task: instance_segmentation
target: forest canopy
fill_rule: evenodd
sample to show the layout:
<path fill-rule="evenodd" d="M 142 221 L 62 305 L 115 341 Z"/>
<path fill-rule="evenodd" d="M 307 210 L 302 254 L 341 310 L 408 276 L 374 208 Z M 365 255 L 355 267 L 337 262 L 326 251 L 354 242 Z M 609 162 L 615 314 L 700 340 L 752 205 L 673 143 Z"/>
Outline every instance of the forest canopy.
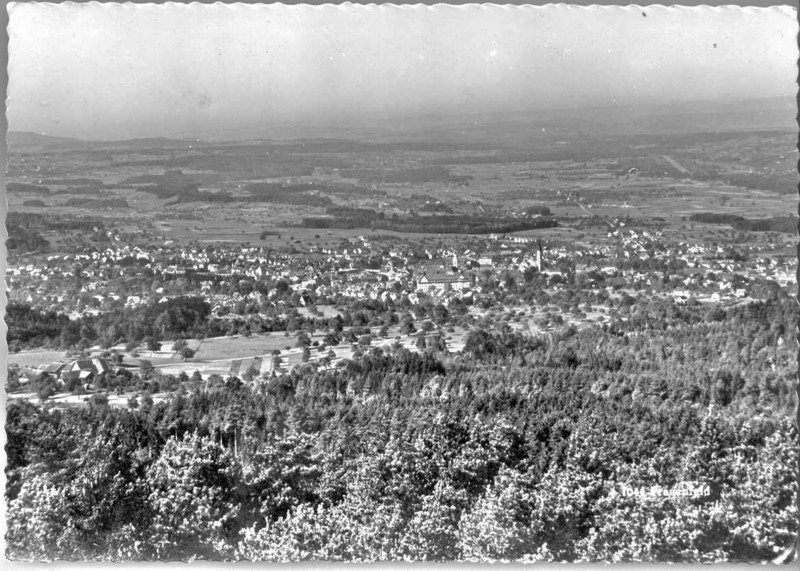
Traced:
<path fill-rule="evenodd" d="M 189 379 L 166 400 L 155 403 L 147 394 L 125 409 L 109 407 L 106 399 L 92 399 L 86 407 L 50 410 L 19 400 L 8 405 L 8 556 L 39 559 L 242 559 L 271 561 L 500 560 L 712 562 L 773 560 L 793 546 L 797 535 L 796 484 L 798 433 L 792 418 L 797 403 L 794 373 L 796 303 L 776 296 L 770 300 L 708 313 L 664 302 L 638 304 L 609 326 L 582 329 L 567 326 L 541 337 L 474 328 L 459 355 L 433 344 L 416 353 L 400 347 L 368 348 L 332 369 L 307 364 L 288 373 L 245 384 L 237 378 Z M 158 306 L 149 311 L 188 323 L 203 313 L 203 305 L 186 300 L 177 306 Z"/>

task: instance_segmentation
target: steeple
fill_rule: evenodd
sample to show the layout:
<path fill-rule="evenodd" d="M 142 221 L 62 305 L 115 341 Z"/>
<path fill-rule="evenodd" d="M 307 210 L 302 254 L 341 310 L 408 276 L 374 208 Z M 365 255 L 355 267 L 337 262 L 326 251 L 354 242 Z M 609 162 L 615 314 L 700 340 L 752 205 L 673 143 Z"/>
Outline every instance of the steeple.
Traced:
<path fill-rule="evenodd" d="M 536 260 L 538 273 L 542 271 L 542 261 L 543 251 L 542 242 L 540 238 L 537 242 L 538 247 Z"/>

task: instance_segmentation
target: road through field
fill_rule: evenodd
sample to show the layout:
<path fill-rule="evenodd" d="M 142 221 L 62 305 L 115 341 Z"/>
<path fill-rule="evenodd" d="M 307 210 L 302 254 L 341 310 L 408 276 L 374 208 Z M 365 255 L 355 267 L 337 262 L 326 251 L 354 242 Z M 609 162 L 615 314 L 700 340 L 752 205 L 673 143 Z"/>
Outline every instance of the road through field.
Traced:
<path fill-rule="evenodd" d="M 683 174 L 686 175 L 690 174 L 690 171 L 684 167 L 673 158 L 667 155 L 662 155 L 663 159 L 666 161 L 672 166 Z"/>

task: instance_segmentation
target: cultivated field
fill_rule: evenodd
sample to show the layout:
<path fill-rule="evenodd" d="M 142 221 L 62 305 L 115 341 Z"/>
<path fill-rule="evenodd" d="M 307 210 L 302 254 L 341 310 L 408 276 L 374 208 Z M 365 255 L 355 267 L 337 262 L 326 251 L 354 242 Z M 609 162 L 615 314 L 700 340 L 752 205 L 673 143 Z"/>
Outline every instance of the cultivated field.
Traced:
<path fill-rule="evenodd" d="M 25 350 L 17 353 L 9 353 L 7 357 L 7 365 L 16 364 L 23 368 L 30 367 L 34 368 L 44 364 L 66 360 L 67 351 L 43 350 Z"/>

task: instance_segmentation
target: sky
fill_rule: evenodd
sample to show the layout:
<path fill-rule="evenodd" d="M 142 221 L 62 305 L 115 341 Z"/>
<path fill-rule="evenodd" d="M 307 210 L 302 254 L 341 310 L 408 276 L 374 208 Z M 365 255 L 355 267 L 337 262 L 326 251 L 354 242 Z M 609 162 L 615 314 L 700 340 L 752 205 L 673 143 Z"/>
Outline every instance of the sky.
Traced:
<path fill-rule="evenodd" d="M 270 124 L 364 122 L 374 118 L 504 111 L 539 111 L 553 108 L 705 101 L 732 101 L 795 95 L 797 87 L 797 16 L 794 8 L 567 7 L 438 6 L 434 7 L 134 4 L 9 4 L 9 77 L 7 111 L 9 129 L 89 139 L 117 139 Z"/>

